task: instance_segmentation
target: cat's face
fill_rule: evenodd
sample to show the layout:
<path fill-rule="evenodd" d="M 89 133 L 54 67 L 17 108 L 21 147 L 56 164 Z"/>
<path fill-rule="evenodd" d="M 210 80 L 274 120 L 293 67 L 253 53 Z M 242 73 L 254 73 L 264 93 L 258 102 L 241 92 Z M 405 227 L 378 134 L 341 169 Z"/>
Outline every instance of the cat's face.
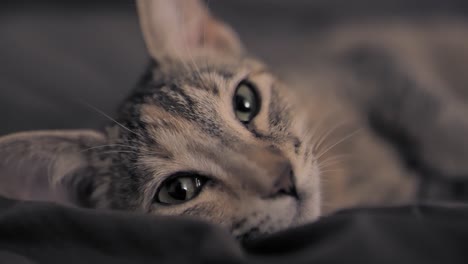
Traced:
<path fill-rule="evenodd" d="M 320 212 L 319 170 L 304 116 L 296 107 L 292 90 L 271 74 L 265 66 L 246 55 L 233 32 L 209 15 L 208 11 L 197 0 L 142 0 L 137 2 L 146 44 L 154 62 L 140 84 L 122 106 L 114 124 L 103 134 L 89 131 L 59 132 L 36 132 L 13 135 L 0 139 L 2 160 L 20 159 L 33 164 L 20 173 L 17 166 L 10 162 L 0 163 L 4 175 L 32 175 L 29 179 L 23 180 L 19 177 L 0 178 L 7 183 L 0 188 L 0 192 L 27 199 L 47 199 L 86 203 L 90 206 L 137 211 L 160 215 L 185 215 L 197 217 L 227 227 L 236 237 L 245 238 L 276 231 L 316 219 Z M 37 181 L 46 187 L 38 192 Z"/>
<path fill-rule="evenodd" d="M 224 225 L 237 236 L 267 233 L 315 219 L 318 215 L 320 205 L 318 170 L 303 128 L 303 121 L 294 109 L 293 100 L 288 88 L 278 80 L 262 65 L 252 59 L 240 58 L 219 60 L 208 56 L 203 56 L 186 65 L 176 62 L 167 62 L 159 66 L 153 66 L 143 82 L 123 106 L 119 122 L 123 127 L 116 125 L 110 129 L 109 146 L 101 157 L 111 160 L 111 167 L 118 168 L 109 173 L 110 185 L 105 198 L 98 197 L 98 203 L 120 209 L 140 210 L 154 214 L 173 215 L 190 215 Z"/>

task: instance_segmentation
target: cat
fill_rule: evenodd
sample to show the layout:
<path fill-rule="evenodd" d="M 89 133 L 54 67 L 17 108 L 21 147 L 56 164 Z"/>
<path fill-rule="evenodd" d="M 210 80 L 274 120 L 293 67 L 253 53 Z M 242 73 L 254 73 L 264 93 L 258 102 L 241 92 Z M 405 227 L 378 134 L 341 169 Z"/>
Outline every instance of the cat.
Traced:
<path fill-rule="evenodd" d="M 315 35 L 307 44 L 313 45 L 305 59 L 313 58 L 313 67 L 281 68 L 282 75 L 288 70 L 294 73 L 286 82 L 263 63 L 247 52 L 234 31 L 212 15 L 201 0 L 139 0 L 137 4 L 142 32 L 151 61 L 141 81 L 122 104 L 116 118 L 101 131 L 85 130 L 20 132 L 0 138 L 0 195 L 18 199 L 54 201 L 72 206 L 130 211 L 159 215 L 185 215 L 223 226 L 239 239 L 253 238 L 310 222 L 341 208 L 403 204 L 418 201 L 423 177 L 435 171 L 441 178 L 466 180 L 466 146 L 464 138 L 468 127 L 466 120 L 466 47 L 466 24 L 449 18 L 422 23 L 379 18 L 379 23 L 345 23 Z M 450 195 L 446 188 L 436 183 L 434 198 Z M 436 116 L 441 122 L 433 122 Z M 283 65 L 279 60 L 275 66 Z"/>
<path fill-rule="evenodd" d="M 151 60 L 147 71 L 139 84 L 121 106 L 117 117 L 110 125 L 101 131 L 86 130 L 21 132 L 0 138 L 0 194 L 17 199 L 53 201 L 80 207 L 133 211 L 161 215 L 186 215 L 226 227 L 235 237 L 242 239 L 260 236 L 316 220 L 321 213 L 320 147 L 306 113 L 296 103 L 296 96 L 291 88 L 269 71 L 268 67 L 247 53 L 233 30 L 210 14 L 200 0 L 137 0 L 137 6 L 143 35 Z"/>

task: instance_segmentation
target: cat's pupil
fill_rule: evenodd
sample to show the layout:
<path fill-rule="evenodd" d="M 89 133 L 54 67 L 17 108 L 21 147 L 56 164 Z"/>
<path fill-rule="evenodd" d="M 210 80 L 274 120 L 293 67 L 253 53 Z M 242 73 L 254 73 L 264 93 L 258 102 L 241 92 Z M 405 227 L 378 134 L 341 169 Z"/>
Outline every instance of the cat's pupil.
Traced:
<path fill-rule="evenodd" d="M 204 177 L 195 174 L 182 172 L 183 173 L 177 173 L 175 177 L 170 178 L 170 179 L 162 183 L 161 187 L 155 195 L 154 201 L 162 204 L 171 205 L 179 204 L 190 200 L 194 198 L 198 195 L 201 190 L 203 186 L 207 181 Z"/>
<path fill-rule="evenodd" d="M 252 109 L 252 104 L 248 99 L 241 95 L 237 95 L 235 100 L 236 102 L 236 108 L 237 110 L 245 113 L 249 113 Z"/>
<path fill-rule="evenodd" d="M 242 123 L 246 124 L 250 122 L 257 114 L 259 109 L 259 99 L 255 90 L 255 89 L 251 83 L 241 82 L 238 86 L 234 95 L 233 99 L 233 103 L 234 109 L 236 116 Z"/>
<path fill-rule="evenodd" d="M 189 187 L 186 181 L 178 180 L 177 180 L 173 183 L 172 183 L 168 191 L 168 193 L 173 199 L 180 200 L 186 200 L 187 198 L 187 194 L 189 190 L 190 186 Z"/>

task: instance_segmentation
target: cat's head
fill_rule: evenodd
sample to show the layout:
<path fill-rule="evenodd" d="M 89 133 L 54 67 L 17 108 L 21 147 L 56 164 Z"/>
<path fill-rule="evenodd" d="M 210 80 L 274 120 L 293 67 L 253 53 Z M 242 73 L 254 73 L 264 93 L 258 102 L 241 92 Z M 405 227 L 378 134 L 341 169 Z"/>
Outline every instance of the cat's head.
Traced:
<path fill-rule="evenodd" d="M 67 131 L 19 133 L 0 139 L 0 193 L 18 198 L 56 200 L 95 207 L 137 211 L 163 215 L 189 215 L 222 225 L 230 229 L 235 236 L 246 237 L 272 232 L 313 220 L 319 216 L 320 209 L 319 171 L 307 130 L 307 121 L 294 103 L 294 96 L 285 84 L 272 75 L 264 65 L 247 55 L 234 32 L 214 18 L 200 2 L 195 0 L 142 0 L 137 2 L 143 33 L 152 62 L 147 73 L 139 85 L 124 103 L 116 120 L 104 133 L 92 131 Z"/>

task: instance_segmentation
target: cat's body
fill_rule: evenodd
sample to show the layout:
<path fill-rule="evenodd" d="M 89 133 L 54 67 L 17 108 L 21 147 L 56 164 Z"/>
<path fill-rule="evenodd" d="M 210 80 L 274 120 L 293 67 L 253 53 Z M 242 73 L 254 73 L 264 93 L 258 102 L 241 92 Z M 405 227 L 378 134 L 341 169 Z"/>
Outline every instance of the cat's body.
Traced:
<path fill-rule="evenodd" d="M 400 18 L 379 17 L 363 22 L 341 23 L 307 40 L 313 46 L 307 49 L 310 55 L 317 60 L 307 66 L 294 67 L 294 78 L 289 78 L 288 82 L 294 81 L 294 87 L 304 87 L 297 90 L 306 93 L 301 97 L 309 99 L 309 119 L 318 121 L 324 113 L 341 108 L 330 120 L 326 126 L 331 127 L 344 120 L 360 131 L 334 148 L 329 155 L 347 155 L 338 162 L 327 165 L 329 172 L 322 171 L 323 210 L 330 211 L 345 207 L 394 205 L 418 202 L 466 201 L 466 192 L 463 186 L 468 178 L 468 147 L 465 136 L 468 132 L 468 101 L 466 95 L 468 80 L 464 72 L 468 64 L 468 25 L 465 19 L 445 15 L 439 16 Z M 349 128 L 331 137 L 330 145 L 348 134 Z M 460 193 L 456 195 L 454 189 L 459 189 Z"/>

